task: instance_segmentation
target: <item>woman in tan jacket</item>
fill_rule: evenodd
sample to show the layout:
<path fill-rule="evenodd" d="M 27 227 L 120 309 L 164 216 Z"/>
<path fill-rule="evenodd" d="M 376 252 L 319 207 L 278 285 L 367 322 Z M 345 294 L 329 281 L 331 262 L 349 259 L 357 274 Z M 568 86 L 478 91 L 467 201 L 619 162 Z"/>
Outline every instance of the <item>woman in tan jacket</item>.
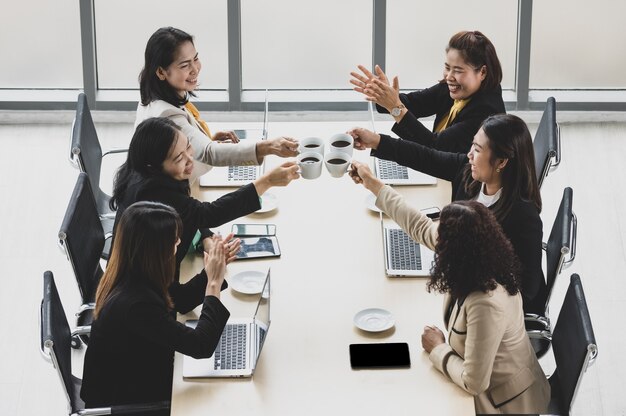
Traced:
<path fill-rule="evenodd" d="M 507 413 L 545 413 L 550 399 L 550 386 L 538 362 L 525 330 L 520 292 L 519 265 L 511 245 L 494 216 L 484 205 L 474 201 L 457 201 L 443 208 L 438 225 L 419 211 L 408 205 L 400 195 L 377 179 L 365 164 L 354 162 L 350 174 L 356 183 L 360 183 L 377 196 L 376 205 L 394 220 L 416 241 L 436 251 L 428 289 L 446 294 L 444 304 L 444 320 L 448 334 L 448 344 L 442 331 L 433 326 L 426 326 L 422 338 L 422 345 L 434 366 L 456 384 L 474 396 L 476 412 L 480 414 Z"/>

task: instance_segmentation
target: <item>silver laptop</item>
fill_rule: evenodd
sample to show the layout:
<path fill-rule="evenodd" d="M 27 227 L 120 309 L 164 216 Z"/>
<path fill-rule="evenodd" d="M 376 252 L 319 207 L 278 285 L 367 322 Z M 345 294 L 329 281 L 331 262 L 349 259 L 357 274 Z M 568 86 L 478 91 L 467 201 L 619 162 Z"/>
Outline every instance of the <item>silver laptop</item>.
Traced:
<path fill-rule="evenodd" d="M 434 252 L 411 239 L 411 237 L 402 230 L 398 224 L 391 220 L 383 218 L 382 213 L 380 217 L 383 239 L 385 271 L 388 276 L 409 277 L 423 277 L 430 276 L 430 271 L 434 257 Z"/>
<path fill-rule="evenodd" d="M 270 324 L 270 270 L 268 270 L 263 289 L 254 316 L 247 319 L 230 319 L 225 327 L 217 347 L 212 357 L 204 359 L 197 359 L 187 356 L 183 357 L 183 378 L 208 378 L 231 377 L 251 377 L 255 370 Z M 191 327 L 195 327 L 197 320 L 190 320 L 185 323 Z"/>
<path fill-rule="evenodd" d="M 391 185 L 434 185 L 438 182 L 435 177 L 423 173 L 401 165 L 395 162 L 374 157 L 374 170 L 376 177 L 386 184 Z M 373 104 L 369 101 L 369 109 L 372 128 L 372 132 L 376 132 Z"/>
<path fill-rule="evenodd" d="M 252 182 L 259 178 L 264 172 L 264 162 L 260 165 L 242 166 L 215 166 L 208 172 L 199 178 L 199 185 L 210 187 L 238 187 L 243 186 Z M 263 126 L 262 129 L 255 129 L 233 130 L 241 140 L 253 141 L 266 140 L 268 128 L 268 92 L 266 89 L 265 96 L 265 105 Z"/>

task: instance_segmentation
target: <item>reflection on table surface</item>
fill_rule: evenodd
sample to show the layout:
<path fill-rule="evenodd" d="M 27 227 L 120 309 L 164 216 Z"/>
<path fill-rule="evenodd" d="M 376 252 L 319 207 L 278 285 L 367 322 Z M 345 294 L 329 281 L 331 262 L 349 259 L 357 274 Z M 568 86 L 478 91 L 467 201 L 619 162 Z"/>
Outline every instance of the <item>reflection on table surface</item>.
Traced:
<path fill-rule="evenodd" d="M 382 239 L 379 216 L 366 207 L 367 191 L 360 185 L 353 184 L 349 177 L 334 178 L 324 169 L 320 178 L 313 180 L 297 180 L 285 188 L 273 188 L 269 191 L 277 197 L 279 209 L 263 214 L 251 214 L 232 223 L 270 223 L 276 225 L 276 233 L 282 254 L 280 258 L 240 260 L 228 266 L 227 278 L 241 271 L 272 269 L 272 287 L 271 324 L 258 366 L 252 379 L 213 379 L 186 381 L 182 379 L 182 356 L 176 353 L 172 400 L 172 415 L 242 414 L 301 415 L 347 412 L 360 415 L 387 414 L 420 414 L 461 415 L 474 413 L 473 398 L 433 368 L 422 349 L 420 338 L 424 325 L 437 325 L 443 328 L 442 296 L 426 292 L 424 278 L 391 278 L 384 276 Z M 409 369 L 351 370 L 349 356 L 349 343 L 408 342 L 412 364 Z M 325 139 L 358 125 L 369 127 L 367 122 L 330 123 L 270 123 L 269 138 L 282 135 L 300 138 L 317 136 Z M 450 200 L 450 184 L 439 180 L 437 186 L 395 187 L 417 208 L 446 205 Z M 379 333 L 364 332 L 353 325 L 355 313 L 367 308 L 382 308 L 394 314 L 395 327 Z M 233 317 L 251 317 L 259 295 L 245 295 L 227 288 L 221 298 Z M 201 257 L 189 256 L 182 265 L 181 279 L 185 279 L 202 268 Z M 228 190 L 193 188 L 194 195 L 213 201 Z M 354 159 L 369 162 L 369 151 L 354 151 Z M 282 159 L 271 156 L 266 159 L 268 169 L 283 163 Z M 232 222 L 219 228 L 223 235 L 229 232 Z M 179 318 L 183 321 L 197 316 L 192 313 Z"/>

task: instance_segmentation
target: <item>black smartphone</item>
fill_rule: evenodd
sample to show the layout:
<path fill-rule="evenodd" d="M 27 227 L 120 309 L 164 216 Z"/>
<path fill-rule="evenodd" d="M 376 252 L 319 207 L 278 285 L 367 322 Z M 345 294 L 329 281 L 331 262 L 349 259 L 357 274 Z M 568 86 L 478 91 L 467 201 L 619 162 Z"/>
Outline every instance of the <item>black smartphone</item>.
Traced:
<path fill-rule="evenodd" d="M 430 208 L 426 208 L 419 210 L 429 218 L 433 220 L 435 220 L 439 219 L 440 213 L 440 209 L 437 207 L 428 207 Z"/>
<path fill-rule="evenodd" d="M 408 343 L 368 343 L 366 344 L 349 344 L 351 366 L 353 369 L 374 368 L 405 368 L 410 367 L 410 359 Z"/>
<path fill-rule="evenodd" d="M 238 237 L 251 236 L 274 236 L 276 233 L 276 226 L 272 224 L 233 224 L 231 230 L 233 234 Z"/>

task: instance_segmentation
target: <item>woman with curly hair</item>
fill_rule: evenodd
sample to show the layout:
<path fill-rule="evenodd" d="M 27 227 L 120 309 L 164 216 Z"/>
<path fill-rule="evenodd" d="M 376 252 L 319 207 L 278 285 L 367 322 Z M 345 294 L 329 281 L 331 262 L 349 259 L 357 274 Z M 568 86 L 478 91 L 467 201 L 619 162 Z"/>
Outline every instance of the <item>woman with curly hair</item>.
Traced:
<path fill-rule="evenodd" d="M 444 320 L 448 334 L 448 344 L 442 331 L 434 326 L 426 326 L 422 335 L 422 345 L 434 366 L 457 385 L 474 396 L 476 414 L 496 413 L 546 413 L 550 397 L 550 386 L 538 362 L 525 330 L 518 272 L 519 265 L 511 244 L 505 235 L 492 212 L 481 203 L 474 201 L 459 201 L 451 203 L 442 210 L 438 225 L 425 215 L 408 205 L 400 195 L 377 179 L 366 164 L 353 162 L 352 178 L 377 196 L 376 205 L 395 221 L 416 241 L 435 251 L 435 259 L 428 288 L 446 294 L 444 302 Z"/>
<path fill-rule="evenodd" d="M 377 157 L 395 161 L 400 164 L 433 176 L 452 182 L 452 200 L 475 200 L 490 208 L 510 241 L 521 264 L 521 290 L 525 313 L 543 313 L 547 291 L 541 263 L 543 227 L 540 215 L 542 204 L 536 176 L 532 139 L 525 122 L 515 115 L 498 114 L 489 117 L 484 121 L 473 139 L 471 148 L 468 153 L 455 153 L 439 151 L 404 140 L 396 140 L 361 129 L 355 129 L 350 132 L 355 140 L 355 148 L 377 148 Z"/>

